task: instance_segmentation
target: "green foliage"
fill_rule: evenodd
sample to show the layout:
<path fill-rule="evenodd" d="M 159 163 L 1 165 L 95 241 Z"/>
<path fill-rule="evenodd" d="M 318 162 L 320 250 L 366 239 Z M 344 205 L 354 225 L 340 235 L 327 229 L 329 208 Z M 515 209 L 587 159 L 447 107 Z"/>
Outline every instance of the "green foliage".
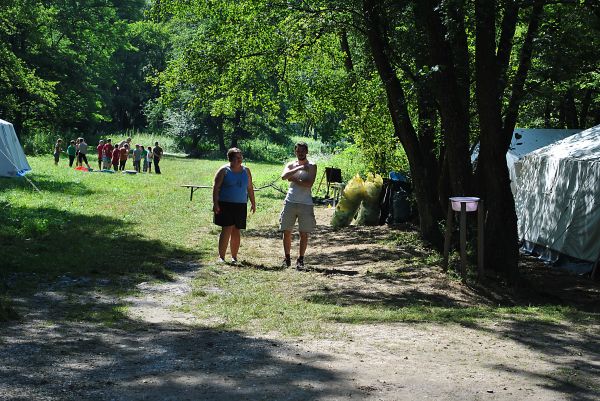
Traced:
<path fill-rule="evenodd" d="M 367 165 L 362 151 L 358 147 L 358 146 L 354 144 L 346 147 L 341 146 L 335 150 L 333 154 L 329 160 L 326 160 L 324 167 L 334 167 L 342 170 L 342 177 L 344 182 L 348 182 L 351 178 L 357 174 L 364 176 L 368 172 L 372 172 Z"/>
<path fill-rule="evenodd" d="M 532 60 L 532 69 L 530 74 L 528 95 L 523 104 L 520 116 L 520 125 L 530 127 L 561 128 L 586 128 L 599 123 L 600 101 L 600 83 L 598 67 L 598 54 L 597 50 L 600 45 L 600 20 L 590 7 L 555 4 L 545 7 L 546 14 L 541 26 L 542 33 L 536 43 L 537 56 Z M 565 44 L 578 44 L 575 46 L 569 46 Z"/>
<path fill-rule="evenodd" d="M 251 160 L 261 161 L 273 163 L 281 163 L 285 160 L 289 159 L 292 154 L 290 151 L 291 146 L 278 144 L 265 139 L 249 139 L 240 141 L 239 146 L 244 151 L 244 157 Z"/>
<path fill-rule="evenodd" d="M 117 173 L 81 172 L 68 168 L 67 161 L 63 156 L 58 166 L 54 166 L 52 155 L 28 158 L 33 170 L 28 177 L 41 192 L 35 192 L 25 178 L 0 179 L 0 241 L 1 273 L 22 272 L 34 272 L 42 277 L 65 274 L 90 275 L 101 273 L 107 275 L 129 274 L 143 276 L 161 268 L 168 258 L 198 258 L 208 249 L 213 249 L 214 237 L 210 236 L 196 243 L 196 227 L 212 227 L 211 190 L 197 191 L 193 202 L 189 202 L 189 191 L 179 185 L 193 183 L 210 186 L 215 172 L 226 160 L 210 161 L 167 157 L 162 162 L 163 175 L 145 174 L 132 175 Z M 257 185 L 266 183 L 281 172 L 281 165 L 265 165 L 252 162 L 251 166 Z M 249 223 L 251 228 L 258 222 L 266 220 L 268 197 L 275 194 L 268 191 L 260 191 L 261 206 Z M 90 156 L 90 164 L 95 167 L 95 156 Z M 142 137 L 133 136 L 134 141 Z"/>
<path fill-rule="evenodd" d="M 140 112 L 144 102 L 155 96 L 145 79 L 161 67 L 164 59 L 165 35 L 151 23 L 139 23 L 146 5 L 144 0 L 121 2 L 110 0 L 85 0 L 76 2 L 28 0 L 22 1 L 9 0 L 3 6 L 0 21 L 0 87 L 3 95 L 0 101 L 0 115 L 14 123 L 18 133 L 26 135 L 41 130 L 74 131 L 76 136 L 89 133 L 112 121 L 119 126 L 146 125 Z"/>
<path fill-rule="evenodd" d="M 60 136 L 53 134 L 50 130 L 44 129 L 36 129 L 29 132 L 31 133 L 22 140 L 22 145 L 26 154 L 31 155 L 37 155 L 53 153 L 55 143 Z M 65 150 L 68 145 L 68 140 L 62 149 Z M 63 138 L 63 144 L 65 144 L 65 138 Z"/>

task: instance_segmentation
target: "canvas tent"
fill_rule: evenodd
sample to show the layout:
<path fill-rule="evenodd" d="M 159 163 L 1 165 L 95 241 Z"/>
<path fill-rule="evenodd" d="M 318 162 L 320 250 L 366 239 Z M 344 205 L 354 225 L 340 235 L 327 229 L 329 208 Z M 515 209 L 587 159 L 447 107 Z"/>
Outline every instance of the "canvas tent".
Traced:
<path fill-rule="evenodd" d="M 546 260 L 555 261 L 562 254 L 593 263 L 600 254 L 600 124 L 530 153 L 516 163 L 517 168 L 520 172 L 519 181 L 519 188 L 515 202 L 517 212 L 519 237 L 525 241 L 526 248 L 538 247 L 546 252 Z"/>
<path fill-rule="evenodd" d="M 21 176 L 31 170 L 15 132 L 13 125 L 10 123 L 0 119 L 0 177 L 8 177 Z"/>
<path fill-rule="evenodd" d="M 514 197 L 516 194 L 519 172 L 515 163 L 529 153 L 567 137 L 582 131 L 579 129 L 535 129 L 515 128 L 511 140 L 506 156 L 507 163 L 511 183 L 510 186 Z M 475 162 L 479 150 L 478 145 L 472 153 L 472 162 Z"/>
<path fill-rule="evenodd" d="M 510 146 L 506 156 L 511 184 L 511 189 L 515 197 L 518 186 L 519 168 L 515 163 L 526 155 L 536 150 L 556 142 L 562 139 L 582 131 L 579 129 L 530 129 L 516 128 L 513 132 Z"/>

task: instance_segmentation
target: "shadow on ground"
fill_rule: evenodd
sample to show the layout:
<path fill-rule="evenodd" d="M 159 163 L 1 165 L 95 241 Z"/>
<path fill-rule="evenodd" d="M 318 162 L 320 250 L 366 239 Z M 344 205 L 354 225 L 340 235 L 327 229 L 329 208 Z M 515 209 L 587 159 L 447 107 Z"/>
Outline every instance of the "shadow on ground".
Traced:
<path fill-rule="evenodd" d="M 135 399 L 154 400 L 174 399 L 181 400 L 271 400 L 275 399 L 306 400 L 325 398 L 344 399 L 361 395 L 358 389 L 348 387 L 334 371 L 313 366 L 312 360 L 326 361 L 330 356 L 318 353 L 307 353 L 295 348 L 293 344 L 250 337 L 238 332 L 224 332 L 173 325 L 147 325 L 138 330 L 104 329 L 99 331 L 93 326 L 73 323 L 40 328 L 31 337 L 31 330 L 27 330 L 27 336 L 20 335 L 21 326 L 14 326 L 2 332 L 11 339 L 0 350 L 0 392 L 5 400 L 30 399 L 110 399 L 131 400 Z M 138 323 L 124 320 L 122 324 L 134 326 Z"/>
<path fill-rule="evenodd" d="M 150 279 L 169 280 L 169 275 L 164 270 L 165 262 L 172 259 L 193 260 L 202 256 L 200 252 L 169 245 L 168 243 L 134 234 L 121 219 L 98 215 L 85 215 L 55 208 L 41 207 L 32 208 L 18 207 L 5 203 L 0 208 L 0 256 L 2 263 L 0 270 L 0 293 L 4 292 L 10 297 L 20 297 L 51 285 L 91 288 L 95 286 L 106 291 L 125 292 L 132 289 L 138 281 Z"/>
<path fill-rule="evenodd" d="M 90 195 L 98 192 L 95 190 L 91 190 L 85 186 L 73 181 L 66 182 L 62 181 L 58 181 L 49 175 L 37 173 L 32 173 L 25 177 L 16 177 L 8 179 L 4 178 L 0 178 L 0 191 L 18 188 L 33 192 L 35 190 L 28 180 L 29 179 L 37 189 L 43 192 L 57 192 L 75 196 Z"/>

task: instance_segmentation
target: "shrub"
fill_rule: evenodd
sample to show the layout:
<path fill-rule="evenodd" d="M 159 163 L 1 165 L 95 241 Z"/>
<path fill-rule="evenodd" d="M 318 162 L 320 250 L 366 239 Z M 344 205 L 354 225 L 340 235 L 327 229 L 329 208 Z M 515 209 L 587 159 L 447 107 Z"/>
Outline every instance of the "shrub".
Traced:
<path fill-rule="evenodd" d="M 290 146 L 283 145 L 274 143 L 265 139 L 251 139 L 240 141 L 239 145 L 240 149 L 244 152 L 244 156 L 249 159 L 260 161 L 275 163 L 281 163 L 294 155 L 290 150 Z"/>
<path fill-rule="evenodd" d="M 53 153 L 54 145 L 59 137 L 63 139 L 63 144 L 65 144 L 65 138 L 46 130 L 36 130 L 27 135 L 22 138 L 22 145 L 26 154 L 35 155 L 39 155 Z"/>

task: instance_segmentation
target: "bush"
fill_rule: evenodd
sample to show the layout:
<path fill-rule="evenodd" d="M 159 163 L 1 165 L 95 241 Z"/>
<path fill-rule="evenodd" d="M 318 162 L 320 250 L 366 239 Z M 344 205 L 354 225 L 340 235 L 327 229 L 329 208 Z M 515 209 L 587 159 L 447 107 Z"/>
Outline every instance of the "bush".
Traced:
<path fill-rule="evenodd" d="M 22 138 L 22 145 L 26 154 L 33 155 L 39 155 L 53 153 L 55 143 L 58 138 L 61 138 L 61 136 L 45 130 L 36 130 L 27 135 Z M 64 145 L 65 143 L 65 138 L 62 137 Z M 66 145 L 63 146 L 66 150 Z"/>
<path fill-rule="evenodd" d="M 282 163 L 284 161 L 293 157 L 293 153 L 290 149 L 290 145 L 283 145 L 274 143 L 264 139 L 252 139 L 250 140 L 244 140 L 239 142 L 239 148 L 244 152 L 244 157 L 252 160 L 276 163 Z"/>
<path fill-rule="evenodd" d="M 322 160 L 325 165 L 322 167 L 333 167 L 341 169 L 342 173 L 342 178 L 345 183 L 357 174 L 364 175 L 368 170 L 365 160 L 362 153 L 356 144 L 347 145 L 343 144 L 334 150 L 331 156 L 327 159 Z"/>

